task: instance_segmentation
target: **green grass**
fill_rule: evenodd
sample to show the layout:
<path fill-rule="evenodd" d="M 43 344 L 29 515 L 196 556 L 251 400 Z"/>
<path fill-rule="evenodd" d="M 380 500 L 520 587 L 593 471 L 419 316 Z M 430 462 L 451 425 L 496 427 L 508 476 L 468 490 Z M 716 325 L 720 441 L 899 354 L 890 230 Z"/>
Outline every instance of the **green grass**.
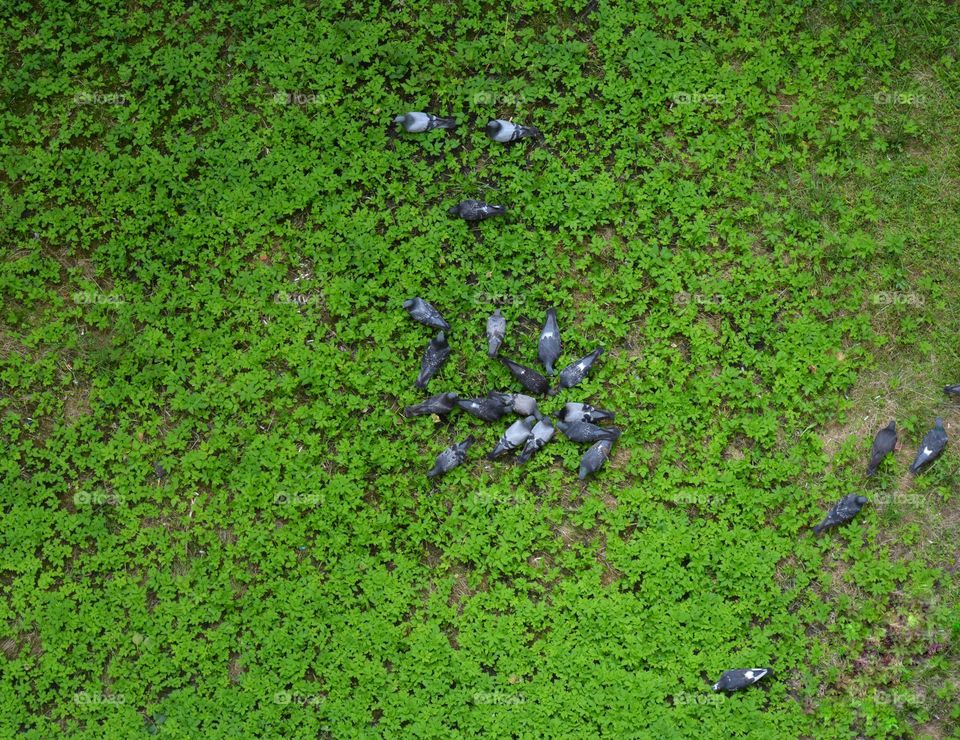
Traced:
<path fill-rule="evenodd" d="M 0 488 L 2 492 L 0 722 L 3 734 L 167 737 L 566 736 L 950 737 L 958 733 L 960 606 L 957 573 L 960 407 L 939 390 L 960 380 L 958 19 L 951 3 L 664 4 L 434 4 L 416 0 L 403 5 L 298 3 L 281 7 L 17 3 L 4 23 L 2 260 L 0 270 Z M 506 427 L 454 413 L 442 421 L 403 418 L 430 331 L 408 320 L 401 301 L 416 294 L 434 303 L 451 323 L 452 357 L 429 388 L 469 396 L 516 388 L 505 368 L 485 357 L 484 322 L 497 303 L 509 321 L 502 353 L 532 367 L 545 308 L 558 308 L 565 364 L 601 345 L 607 350 L 582 386 L 541 404 L 547 413 L 574 399 L 616 410 L 624 433 L 599 475 L 579 483 L 577 446 L 558 439 L 524 467 L 482 459 Z M 913 480 L 905 469 L 935 415 L 944 416 L 953 442 L 930 470 Z M 815 539 L 809 530 L 829 504 L 854 491 L 873 500 L 852 525 Z M 871 482 L 862 477 L 872 434 L 896 417 L 904 447 Z M 495 115 L 540 127 L 544 146 L 494 146 L 481 129 Z M 471 228 L 446 216 L 447 207 L 468 196 L 508 205 L 509 215 Z M 458 117 L 459 129 L 414 136 L 397 132 L 390 119 L 410 109 Z M 434 483 L 424 476 L 439 451 L 470 433 L 479 439 L 466 464 Z M 709 691 L 725 668 L 771 666 L 761 684 L 726 697 Z"/>

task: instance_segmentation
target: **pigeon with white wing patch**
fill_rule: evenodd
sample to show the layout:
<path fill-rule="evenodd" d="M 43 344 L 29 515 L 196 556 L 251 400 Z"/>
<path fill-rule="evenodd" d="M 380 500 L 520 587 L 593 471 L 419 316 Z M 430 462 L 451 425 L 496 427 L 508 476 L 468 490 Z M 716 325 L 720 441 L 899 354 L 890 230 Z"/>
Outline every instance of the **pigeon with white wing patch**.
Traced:
<path fill-rule="evenodd" d="M 924 437 L 919 450 L 913 462 L 910 467 L 910 471 L 915 474 L 918 473 L 921 467 L 930 463 L 938 457 L 944 450 L 948 441 L 948 438 L 944 428 L 942 418 L 936 418 L 934 428 L 927 433 Z"/>
<path fill-rule="evenodd" d="M 717 683 L 712 686 L 714 691 L 734 691 L 742 689 L 755 684 L 771 671 L 767 668 L 751 668 L 749 669 L 733 669 L 725 671 Z"/>

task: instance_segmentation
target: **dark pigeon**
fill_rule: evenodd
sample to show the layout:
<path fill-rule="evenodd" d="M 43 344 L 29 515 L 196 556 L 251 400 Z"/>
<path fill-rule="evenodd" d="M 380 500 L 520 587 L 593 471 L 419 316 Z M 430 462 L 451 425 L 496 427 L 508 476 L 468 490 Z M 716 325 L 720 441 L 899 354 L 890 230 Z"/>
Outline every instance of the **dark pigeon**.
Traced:
<path fill-rule="evenodd" d="M 579 421 L 584 421 L 592 423 L 608 420 L 615 420 L 615 415 L 613 412 L 602 410 L 583 403 L 566 403 L 563 409 L 559 412 L 558 417 L 561 421 L 572 423 Z"/>
<path fill-rule="evenodd" d="M 457 404 L 460 409 L 484 421 L 492 422 L 497 420 L 509 411 L 508 407 L 498 398 L 491 396 L 483 398 L 458 399 Z"/>
<path fill-rule="evenodd" d="M 397 116 L 393 119 L 395 123 L 401 124 L 405 130 L 410 133 L 417 133 L 429 131 L 436 129 L 452 129 L 456 127 L 456 121 L 452 118 L 444 118 L 421 112 L 409 112 L 403 115 Z"/>
<path fill-rule="evenodd" d="M 501 456 L 506 453 L 520 448 L 531 437 L 531 431 L 537 421 L 534 416 L 529 416 L 524 419 L 519 420 L 510 425 L 501 437 L 494 449 L 488 454 L 488 459 L 494 459 Z"/>
<path fill-rule="evenodd" d="M 897 440 L 896 425 L 895 421 L 891 421 L 888 426 L 882 429 L 876 434 L 872 447 L 870 460 L 867 469 L 867 476 L 873 476 L 884 458 L 896 448 Z"/>
<path fill-rule="evenodd" d="M 559 382 L 557 390 L 551 395 L 554 395 L 562 389 L 573 387 L 580 383 L 589 372 L 597 359 L 603 352 L 603 348 L 598 348 L 588 355 L 569 365 L 560 372 Z"/>
<path fill-rule="evenodd" d="M 548 375 L 553 375 L 554 371 L 553 365 L 560 356 L 561 348 L 560 336 L 555 309 L 551 308 L 546 311 L 546 319 L 539 338 L 538 351 L 538 358 L 545 368 Z"/>
<path fill-rule="evenodd" d="M 949 395 L 960 397 L 960 383 L 955 385 L 951 385 L 944 388 L 944 392 Z"/>
<path fill-rule="evenodd" d="M 600 427 L 585 421 L 571 422 L 558 421 L 556 425 L 559 430 L 569 439 L 574 442 L 583 443 L 593 443 L 602 440 L 617 441 L 622 431 L 614 427 Z"/>
<path fill-rule="evenodd" d="M 581 459 L 579 470 L 579 479 L 583 480 L 589 475 L 597 472 L 603 465 L 607 459 L 612 448 L 613 441 L 606 439 L 597 442 L 588 449 Z"/>
<path fill-rule="evenodd" d="M 511 393 L 491 392 L 490 395 L 499 398 L 508 408 L 508 409 L 521 416 L 526 416 L 533 415 L 539 420 L 543 416 L 538 407 L 536 399 L 528 395 L 517 393 Z"/>
<path fill-rule="evenodd" d="M 415 384 L 417 388 L 425 389 L 430 381 L 448 359 L 451 351 L 443 332 L 439 332 L 435 338 L 428 345 L 421 363 L 421 369 Z"/>
<path fill-rule="evenodd" d="M 450 331 L 450 326 L 436 309 L 430 303 L 418 297 L 404 301 L 403 306 L 414 320 L 431 327 L 444 331 Z"/>
<path fill-rule="evenodd" d="M 523 386 L 528 391 L 536 395 L 544 395 L 549 389 L 549 384 L 546 378 L 534 370 L 523 366 L 504 357 L 499 357 L 500 361 L 508 368 L 511 373 Z"/>
<path fill-rule="evenodd" d="M 910 467 L 911 472 L 915 474 L 919 472 L 920 468 L 936 459 L 943 451 L 948 441 L 948 437 L 943 426 L 942 418 L 936 418 L 934 428 L 925 435 L 922 442 L 916 457 Z"/>
<path fill-rule="evenodd" d="M 488 357 L 496 357 L 505 335 L 506 327 L 506 322 L 499 308 L 488 318 L 486 329 L 486 334 L 488 341 Z"/>
<path fill-rule="evenodd" d="M 859 513 L 862 508 L 868 501 L 866 497 L 854 494 L 850 494 L 841 499 L 837 504 L 832 507 L 821 523 L 813 527 L 814 533 L 818 534 L 827 528 L 846 523 L 850 521 Z"/>
<path fill-rule="evenodd" d="M 159 462 L 154 464 L 154 472 L 158 480 L 165 478 L 168 474 L 161 464 Z"/>
<path fill-rule="evenodd" d="M 551 440 L 555 433 L 555 429 L 549 417 L 545 416 L 539 420 L 532 430 L 531 436 L 526 442 L 524 447 L 518 458 L 518 462 L 522 464 L 528 461 L 531 457 Z"/>
<path fill-rule="evenodd" d="M 434 414 L 441 416 L 447 414 L 456 406 L 458 398 L 457 394 L 452 392 L 447 392 L 429 398 L 418 404 L 407 406 L 404 410 L 404 415 L 409 418 L 418 416 Z"/>
<path fill-rule="evenodd" d="M 770 668 L 752 668 L 750 669 L 735 669 L 725 671 L 717 683 L 712 686 L 714 691 L 736 691 L 747 687 L 759 681 L 770 672 Z"/>
<path fill-rule="evenodd" d="M 502 206 L 490 205 L 484 202 L 470 199 L 463 201 L 455 206 L 451 207 L 448 211 L 450 215 L 458 217 L 468 221 L 480 221 L 498 215 L 502 215 L 506 213 L 506 207 Z"/>
<path fill-rule="evenodd" d="M 457 443 L 447 448 L 437 456 L 434 466 L 426 475 L 431 478 L 448 472 L 464 462 L 467 452 L 471 445 L 475 442 L 475 438 L 471 435 L 466 438 L 463 442 Z"/>
<path fill-rule="evenodd" d="M 503 119 L 496 119 L 488 122 L 485 128 L 488 137 L 499 143 L 510 143 L 525 138 L 543 139 L 541 132 L 536 127 L 519 125 Z"/>

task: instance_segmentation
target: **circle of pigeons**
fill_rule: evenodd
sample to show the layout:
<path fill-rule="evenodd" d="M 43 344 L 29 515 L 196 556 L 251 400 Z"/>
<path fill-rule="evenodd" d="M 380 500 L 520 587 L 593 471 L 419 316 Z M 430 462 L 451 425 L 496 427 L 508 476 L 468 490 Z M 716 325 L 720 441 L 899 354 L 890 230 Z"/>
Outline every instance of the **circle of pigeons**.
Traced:
<path fill-rule="evenodd" d="M 487 321 L 488 356 L 499 360 L 531 395 L 493 391 L 480 398 L 461 398 L 454 392 L 438 394 L 403 410 L 407 417 L 433 414 L 444 416 L 456 407 L 484 421 L 493 422 L 510 412 L 524 417 L 508 426 L 487 458 L 494 459 L 519 450 L 518 463 L 523 464 L 552 439 L 557 428 L 572 442 L 592 444 L 580 461 L 579 478 L 583 479 L 602 468 L 622 430 L 615 427 L 603 427 L 593 423 L 615 419 L 615 414 L 583 403 L 567 403 L 557 414 L 556 422 L 540 411 L 535 396 L 554 396 L 563 389 L 575 387 L 586 377 L 603 351 L 601 347 L 570 364 L 558 373 L 558 386 L 551 390 L 549 380 L 538 371 L 499 355 L 499 349 L 506 333 L 506 320 L 497 308 Z M 452 353 L 445 334 L 451 328 L 436 308 L 419 296 L 404 302 L 403 306 L 414 320 L 441 331 L 427 345 L 415 387 L 424 390 Z M 554 375 L 554 366 L 561 353 L 560 333 L 555 308 L 547 310 L 538 345 L 538 358 L 549 376 Z M 432 478 L 446 473 L 463 463 L 475 438 L 471 435 L 441 451 L 427 476 Z"/>
<path fill-rule="evenodd" d="M 523 464 L 552 439 L 558 427 L 571 442 L 593 443 L 581 459 L 578 476 L 582 480 L 602 468 L 622 430 L 615 427 L 602 427 L 592 422 L 613 420 L 616 414 L 581 403 L 568 403 L 558 412 L 556 425 L 540 412 L 535 397 L 522 394 L 491 391 L 486 397 L 461 399 L 453 392 L 438 394 L 403 410 L 406 417 L 434 414 L 442 417 L 456 407 L 484 421 L 492 422 L 511 411 L 523 417 L 509 426 L 487 457 L 491 460 L 521 449 L 518 462 Z M 506 331 L 506 321 L 498 308 L 487 321 L 488 357 L 499 359 L 526 390 L 536 396 L 554 396 L 562 389 L 575 387 L 588 373 L 604 350 L 600 348 L 560 370 L 558 387 L 551 391 L 548 379 L 537 371 L 497 355 Z M 450 326 L 430 303 L 418 297 L 404 301 L 403 306 L 414 320 L 441 331 L 427 346 L 415 386 L 423 390 L 449 357 L 451 351 L 444 332 L 449 332 Z M 554 374 L 553 365 L 559 358 L 561 346 L 556 312 L 553 308 L 547 310 L 538 345 L 538 358 L 549 376 Z M 917 474 L 941 455 L 948 441 L 942 418 L 936 417 L 933 429 L 927 432 L 909 469 L 912 474 Z M 813 529 L 815 533 L 852 521 L 868 501 L 864 495 L 849 494 L 836 503 Z M 544 140 L 539 129 L 496 118 L 488 122 L 484 130 L 492 140 L 501 143 L 510 143 L 526 138 Z M 873 476 L 884 459 L 899 447 L 895 419 L 875 435 L 866 476 Z M 393 119 L 409 133 L 456 128 L 456 120 L 421 112 L 409 112 Z M 734 691 L 748 687 L 773 671 L 769 668 L 728 669 L 712 687 L 714 691 Z M 432 478 L 446 473 L 463 463 L 475 438 L 470 434 L 466 439 L 443 450 L 427 475 Z M 451 207 L 448 213 L 468 221 L 477 221 L 506 213 L 506 208 L 471 199 Z M 944 393 L 960 398 L 960 384 L 944 387 Z"/>

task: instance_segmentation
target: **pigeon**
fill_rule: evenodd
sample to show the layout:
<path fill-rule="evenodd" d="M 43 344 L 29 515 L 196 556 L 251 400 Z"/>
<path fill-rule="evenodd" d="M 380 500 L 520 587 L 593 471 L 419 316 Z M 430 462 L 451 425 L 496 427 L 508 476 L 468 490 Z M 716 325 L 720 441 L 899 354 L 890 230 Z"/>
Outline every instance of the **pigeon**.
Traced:
<path fill-rule="evenodd" d="M 444 331 L 450 331 L 450 325 L 446 322 L 438 311 L 430 303 L 418 297 L 404 301 L 403 306 L 414 320 L 431 327 Z"/>
<path fill-rule="evenodd" d="M 859 512 L 864 504 L 868 502 L 867 498 L 861 495 L 849 494 L 843 498 L 835 505 L 830 510 L 821 523 L 813 527 L 814 533 L 818 534 L 827 528 L 851 521 Z"/>
<path fill-rule="evenodd" d="M 949 395 L 956 396 L 960 397 L 960 383 L 955 385 L 951 385 L 944 388 L 944 392 Z"/>
<path fill-rule="evenodd" d="M 561 389 L 573 387 L 580 383 L 589 372 L 592 366 L 597 359 L 603 352 L 603 348 L 598 348 L 588 355 L 569 365 L 560 372 L 558 388 L 551 395 L 556 395 Z"/>
<path fill-rule="evenodd" d="M 452 118 L 444 118 L 421 112 L 409 112 L 403 115 L 397 116 L 393 119 L 395 123 L 401 124 L 405 130 L 410 133 L 417 133 L 429 131 L 439 128 L 444 129 L 452 129 L 456 127 L 456 121 Z"/>
<path fill-rule="evenodd" d="M 544 395 L 549 389 L 549 384 L 546 378 L 534 370 L 530 369 L 503 357 L 499 357 L 500 361 L 509 369 L 511 373 L 523 386 L 527 390 L 536 395 Z"/>
<path fill-rule="evenodd" d="M 564 407 L 558 414 L 558 418 L 562 421 L 573 423 L 579 421 L 584 421 L 592 423 L 607 420 L 614 421 L 615 415 L 613 412 L 602 410 L 583 403 L 566 403 Z"/>
<path fill-rule="evenodd" d="M 549 417 L 545 416 L 538 421 L 531 431 L 531 435 L 518 458 L 518 462 L 522 464 L 526 462 L 538 451 L 550 441 L 555 433 L 555 429 Z"/>
<path fill-rule="evenodd" d="M 421 369 L 415 384 L 416 388 L 425 389 L 428 383 L 440 369 L 449 357 L 451 350 L 442 331 L 429 343 L 421 363 Z"/>
<path fill-rule="evenodd" d="M 503 119 L 495 119 L 488 122 L 485 128 L 488 137 L 499 143 L 508 143 L 516 141 L 523 138 L 531 138 L 542 139 L 543 135 L 537 127 L 519 125 Z"/>
<path fill-rule="evenodd" d="M 158 480 L 165 478 L 169 474 L 159 462 L 154 464 L 154 472 Z"/>
<path fill-rule="evenodd" d="M 884 458 L 896 448 L 897 440 L 896 425 L 895 421 L 891 421 L 888 426 L 880 430 L 876 435 L 872 447 L 870 460 L 867 469 L 867 476 L 873 476 Z"/>
<path fill-rule="evenodd" d="M 574 442 L 583 443 L 592 443 L 604 440 L 616 441 L 621 434 L 621 430 L 614 427 L 607 428 L 597 426 L 585 421 L 571 422 L 558 421 L 556 425 L 559 430 L 569 439 Z"/>
<path fill-rule="evenodd" d="M 447 210 L 451 216 L 456 216 L 468 221 L 479 221 L 493 216 L 506 214 L 506 207 L 502 206 L 490 205 L 481 201 L 471 199 L 463 201 Z"/>
<path fill-rule="evenodd" d="M 500 400 L 492 396 L 488 396 L 484 398 L 458 399 L 457 404 L 460 409 L 484 421 L 492 422 L 497 420 L 508 412 L 507 406 Z"/>
<path fill-rule="evenodd" d="M 948 438 L 944 429 L 942 419 L 938 417 L 935 421 L 935 425 L 933 429 L 926 434 L 923 439 L 919 450 L 915 459 L 910 467 L 911 472 L 917 474 L 922 466 L 931 462 L 941 454 L 947 444 Z"/>
<path fill-rule="evenodd" d="M 521 416 L 534 415 L 538 420 L 543 417 L 534 398 L 527 395 L 516 393 L 511 393 L 491 392 L 491 396 L 497 397 L 508 409 Z"/>
<path fill-rule="evenodd" d="M 538 351 L 538 358 L 545 368 L 548 375 L 554 375 L 553 365 L 560 356 L 561 347 L 559 331 L 555 309 L 551 308 L 546 311 L 546 319 L 539 338 Z"/>
<path fill-rule="evenodd" d="M 499 308 L 487 319 L 486 334 L 488 341 L 488 357 L 496 357 L 501 344 L 505 336 L 506 326 L 506 322 Z"/>
<path fill-rule="evenodd" d="M 714 691 L 736 691 L 747 687 L 757 682 L 769 673 L 771 669 L 765 668 L 753 668 L 749 669 L 735 669 L 725 671 L 717 683 L 712 686 Z"/>
<path fill-rule="evenodd" d="M 603 465 L 607 459 L 613 444 L 613 440 L 605 439 L 599 441 L 592 445 L 582 457 L 580 462 L 579 473 L 579 479 L 583 480 L 589 475 L 597 472 Z"/>
<path fill-rule="evenodd" d="M 403 414 L 408 418 L 425 415 L 436 414 L 440 416 L 447 414 L 456 406 L 458 398 L 457 394 L 452 392 L 447 392 L 429 398 L 418 404 L 405 407 Z"/>
<path fill-rule="evenodd" d="M 441 452 L 437 457 L 434 466 L 426 475 L 431 478 L 448 472 L 464 462 L 468 450 L 475 441 L 474 437 L 470 435 L 462 442 L 452 445 Z"/>
<path fill-rule="evenodd" d="M 536 417 L 529 416 L 524 419 L 519 420 L 510 425 L 501 437 L 494 449 L 487 455 L 488 459 L 494 459 L 501 456 L 506 453 L 520 448 L 530 438 L 532 429 L 536 422 Z"/>

